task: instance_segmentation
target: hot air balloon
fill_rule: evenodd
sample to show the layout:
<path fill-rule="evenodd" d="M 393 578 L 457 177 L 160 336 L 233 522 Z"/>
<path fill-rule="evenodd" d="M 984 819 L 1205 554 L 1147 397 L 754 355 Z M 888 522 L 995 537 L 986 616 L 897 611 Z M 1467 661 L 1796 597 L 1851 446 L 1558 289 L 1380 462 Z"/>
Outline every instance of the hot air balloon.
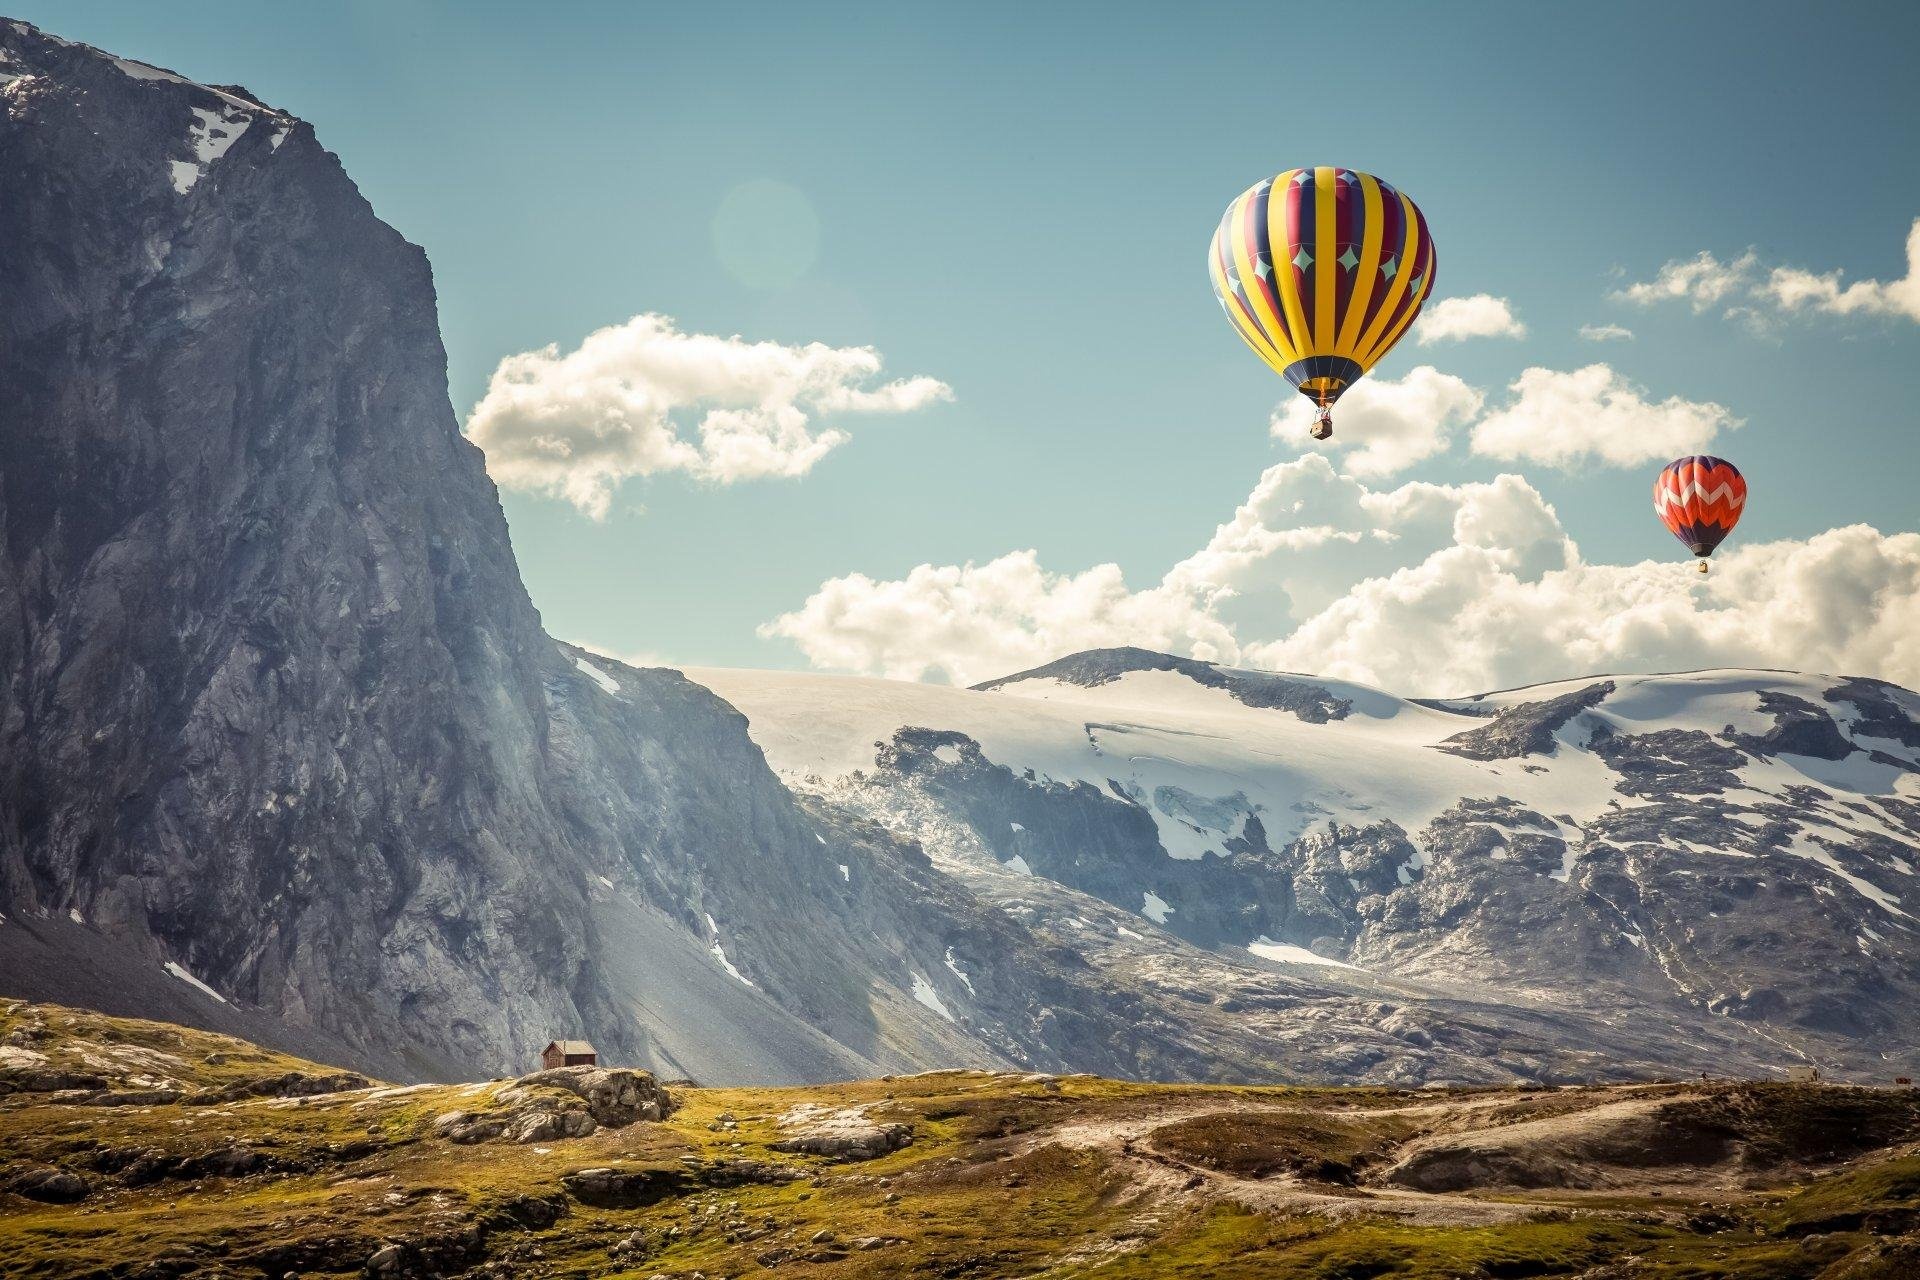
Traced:
<path fill-rule="evenodd" d="M 1653 486 L 1653 509 L 1669 530 L 1699 558 L 1699 572 L 1708 572 L 1708 557 L 1737 524 L 1744 508 L 1748 488 L 1740 472 L 1731 462 L 1712 456 L 1697 455 L 1678 458 L 1661 470 Z"/>
<path fill-rule="evenodd" d="M 1434 288 L 1435 250 L 1423 215 L 1411 199 L 1375 176 L 1340 167 L 1291 169 L 1254 185 L 1230 204 L 1212 240 L 1208 266 L 1215 293 L 1236 331 L 1265 361 L 1320 408 L 1311 435 L 1322 440 L 1331 435 L 1331 405 L 1398 342 Z"/>

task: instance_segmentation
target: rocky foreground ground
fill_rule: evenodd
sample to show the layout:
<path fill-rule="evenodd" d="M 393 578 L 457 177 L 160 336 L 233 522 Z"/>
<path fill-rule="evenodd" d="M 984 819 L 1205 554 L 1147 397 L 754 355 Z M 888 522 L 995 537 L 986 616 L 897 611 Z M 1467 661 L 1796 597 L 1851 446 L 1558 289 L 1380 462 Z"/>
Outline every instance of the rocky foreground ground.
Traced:
<path fill-rule="evenodd" d="M 45 1005 L 0 1002 L 0 1274 L 12 1276 L 184 1277 L 362 1275 L 381 1277 L 1105 1276 L 1428 1277 L 1895 1277 L 1920 1275 L 1920 1096 L 1909 1090 L 1729 1082 L 1582 1087 L 1389 1090 L 1137 1085 L 1090 1077 L 953 1071 L 802 1088 L 708 1089 L 617 1069 L 574 1068 L 464 1085 L 391 1086 L 198 1031 Z"/>

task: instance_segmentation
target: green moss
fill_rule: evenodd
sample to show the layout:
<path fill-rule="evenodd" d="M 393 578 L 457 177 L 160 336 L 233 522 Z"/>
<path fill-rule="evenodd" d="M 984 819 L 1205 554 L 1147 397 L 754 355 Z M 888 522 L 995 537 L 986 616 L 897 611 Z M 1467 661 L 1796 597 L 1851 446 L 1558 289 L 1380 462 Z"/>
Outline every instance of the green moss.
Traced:
<path fill-rule="evenodd" d="M 1161 1086 L 1097 1079 L 946 1072 L 808 1088 L 684 1090 L 671 1120 L 532 1146 L 450 1144 L 434 1132 L 438 1115 L 500 1107 L 498 1086 L 440 1086 L 204 1106 L 76 1107 L 31 1094 L 0 1099 L 0 1161 L 64 1165 L 93 1179 L 94 1194 L 77 1206 L 48 1206 L 0 1194 L 0 1276 L 123 1274 L 156 1257 L 213 1275 L 318 1269 L 266 1262 L 333 1240 L 340 1270 L 352 1272 L 381 1239 L 422 1240 L 481 1229 L 488 1258 L 553 1277 L 758 1274 L 763 1255 L 794 1276 L 1030 1276 L 1295 1278 L 1571 1276 L 1614 1265 L 1637 1277 L 1802 1279 L 1844 1259 L 1849 1279 L 1901 1275 L 1902 1257 L 1877 1255 L 1875 1232 L 1920 1207 L 1920 1157 L 1874 1154 L 1789 1192 L 1741 1195 L 1704 1180 L 1697 1203 L 1670 1185 L 1660 1197 L 1627 1186 L 1607 1195 L 1543 1189 L 1506 1196 L 1528 1219 L 1473 1227 L 1250 1210 L 1235 1200 L 1283 1202 L 1295 1183 L 1354 1205 L 1409 1139 L 1579 1112 L 1620 1096 L 1613 1089 L 1480 1093 L 1383 1090 Z M 1697 1127 L 1726 1129 L 1783 1179 L 1867 1134 L 1901 1133 L 1907 1100 L 1839 1090 L 1669 1087 L 1633 1095 L 1677 1098 Z M 76 1011 L 0 1005 L 0 1027 L 34 1025 L 36 1050 L 64 1063 L 122 1045 L 174 1055 L 197 1086 L 293 1070 L 327 1070 L 216 1036 Z M 717 1188 L 691 1173 L 684 1191 L 637 1210 L 594 1209 L 565 1196 L 563 1178 L 586 1167 L 698 1169 L 738 1160 L 790 1172 L 796 1179 Z M 869 1118 L 912 1125 L 913 1144 L 874 1161 L 850 1164 L 781 1151 L 782 1117 L 798 1106 L 864 1108 Z M 239 1143 L 272 1158 L 270 1172 L 131 1185 L 111 1171 L 108 1149 L 194 1158 Z M 1401 1207 L 1466 1220 L 1503 1211 L 1487 1195 L 1407 1199 Z"/>

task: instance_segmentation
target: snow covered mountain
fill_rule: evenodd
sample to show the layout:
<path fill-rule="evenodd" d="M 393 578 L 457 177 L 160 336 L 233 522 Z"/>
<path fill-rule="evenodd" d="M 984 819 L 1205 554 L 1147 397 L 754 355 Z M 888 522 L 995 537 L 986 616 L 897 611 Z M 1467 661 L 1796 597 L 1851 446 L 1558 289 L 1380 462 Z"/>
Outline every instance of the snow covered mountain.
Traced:
<path fill-rule="evenodd" d="M 864 815 L 927 849 L 938 865 L 985 897 L 1085 945 L 1093 964 L 1280 972 L 1358 991 L 1388 987 L 1576 1018 L 1608 1053 L 1657 1059 L 1665 1071 L 1756 1069 L 1802 1059 L 1876 1076 L 1914 1054 L 1919 993 L 1920 697 L 1881 682 L 1753 670 L 1602 677 L 1446 701 L 1411 701 L 1349 682 L 1239 670 L 1136 650 L 1092 651 L 970 690 L 847 677 L 704 669 L 687 673 L 747 713 L 753 736 L 788 785 Z M 1383 1064 L 1372 1045 L 1322 1046 L 1345 1074 L 1365 1079 Z"/>

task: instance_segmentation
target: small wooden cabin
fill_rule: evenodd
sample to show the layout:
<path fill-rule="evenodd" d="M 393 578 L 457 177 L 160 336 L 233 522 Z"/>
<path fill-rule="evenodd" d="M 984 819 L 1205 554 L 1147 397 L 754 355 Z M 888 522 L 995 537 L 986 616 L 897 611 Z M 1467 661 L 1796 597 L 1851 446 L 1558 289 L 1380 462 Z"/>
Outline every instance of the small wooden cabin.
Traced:
<path fill-rule="evenodd" d="M 543 1070 L 578 1065 L 597 1066 L 597 1052 L 591 1044 L 584 1040 L 555 1040 L 548 1044 L 541 1054 Z"/>

